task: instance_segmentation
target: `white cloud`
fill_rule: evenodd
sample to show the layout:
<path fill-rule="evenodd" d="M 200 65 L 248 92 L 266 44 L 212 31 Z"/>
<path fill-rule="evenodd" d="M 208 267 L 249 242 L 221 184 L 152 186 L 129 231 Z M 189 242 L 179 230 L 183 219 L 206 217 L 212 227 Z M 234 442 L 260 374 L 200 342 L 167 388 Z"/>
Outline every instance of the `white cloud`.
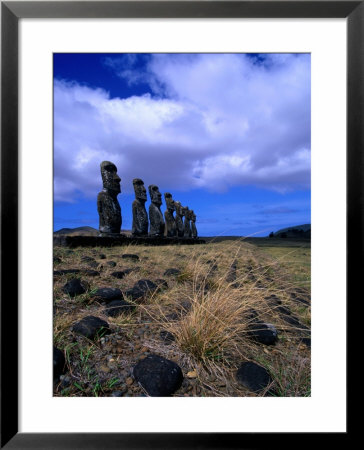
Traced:
<path fill-rule="evenodd" d="M 222 192 L 232 186 L 251 184 L 280 191 L 309 187 L 310 179 L 310 59 L 308 55 L 270 55 L 265 58 L 250 58 L 244 55 L 221 54 L 213 55 L 157 55 L 150 56 L 145 72 L 141 72 L 133 55 L 121 60 L 109 58 L 105 63 L 132 85 L 142 80 L 149 83 L 152 94 L 111 99 L 106 91 L 55 79 L 54 90 L 54 122 L 55 200 L 72 201 L 76 190 L 90 197 L 95 196 L 102 186 L 98 167 L 102 160 L 111 160 L 117 165 L 124 192 L 132 192 L 132 178 L 141 177 L 146 185 L 154 183 L 169 191 L 199 187 Z"/>

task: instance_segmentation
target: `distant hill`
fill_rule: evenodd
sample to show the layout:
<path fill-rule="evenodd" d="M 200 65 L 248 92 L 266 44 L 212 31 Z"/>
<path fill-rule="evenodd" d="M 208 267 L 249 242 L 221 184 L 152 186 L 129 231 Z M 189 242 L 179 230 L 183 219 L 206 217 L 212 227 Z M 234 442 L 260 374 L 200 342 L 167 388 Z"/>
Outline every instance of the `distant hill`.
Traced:
<path fill-rule="evenodd" d="M 54 232 L 54 234 L 79 235 L 91 235 L 98 234 L 98 230 L 92 227 L 88 226 L 81 226 L 83 227 L 69 228 L 63 228 L 59 230 Z"/>
<path fill-rule="evenodd" d="M 293 238 L 310 238 L 311 236 L 311 224 L 302 224 L 304 225 L 299 225 L 291 227 L 284 228 L 274 232 L 272 237 Z"/>

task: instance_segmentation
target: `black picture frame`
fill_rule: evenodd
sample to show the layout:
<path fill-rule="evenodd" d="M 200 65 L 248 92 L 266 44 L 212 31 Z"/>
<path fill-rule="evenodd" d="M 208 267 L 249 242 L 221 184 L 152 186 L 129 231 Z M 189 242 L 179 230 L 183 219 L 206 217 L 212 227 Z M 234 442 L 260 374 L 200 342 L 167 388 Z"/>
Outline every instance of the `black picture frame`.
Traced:
<path fill-rule="evenodd" d="M 65 2 L 1 1 L 1 241 L 1 448 L 12 449 L 106 449 L 222 448 L 260 448 L 265 440 L 269 446 L 280 443 L 280 447 L 297 443 L 297 434 L 286 435 L 283 443 L 281 434 L 231 433 L 65 433 L 18 433 L 18 394 L 17 390 L 18 372 L 18 305 L 17 300 L 18 270 L 18 90 L 18 21 L 22 18 L 233 18 L 347 18 L 347 24 L 347 253 L 347 306 L 359 290 L 363 271 L 363 193 L 364 105 L 364 1 L 327 1 L 120 1 L 79 1 Z M 335 433 L 336 444 L 349 435 L 349 412 L 347 418 L 348 427 L 346 433 Z M 302 446 L 311 437 L 307 433 L 300 436 L 299 441 Z M 316 433 L 315 442 L 320 437 Z"/>

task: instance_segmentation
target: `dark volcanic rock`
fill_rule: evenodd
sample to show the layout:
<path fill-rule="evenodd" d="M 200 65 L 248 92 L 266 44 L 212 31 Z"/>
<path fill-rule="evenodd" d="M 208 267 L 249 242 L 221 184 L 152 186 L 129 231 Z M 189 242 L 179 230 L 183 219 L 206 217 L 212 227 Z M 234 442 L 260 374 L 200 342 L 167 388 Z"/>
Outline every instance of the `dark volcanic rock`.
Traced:
<path fill-rule="evenodd" d="M 106 259 L 106 255 L 104 254 L 100 254 L 99 257 L 99 259 Z"/>
<path fill-rule="evenodd" d="M 98 288 L 96 292 L 92 294 L 92 297 L 102 300 L 106 302 L 109 302 L 113 300 L 123 299 L 123 295 L 121 290 L 117 288 L 110 288 L 107 287 L 103 288 Z"/>
<path fill-rule="evenodd" d="M 258 313 L 255 309 L 251 308 L 250 308 L 246 311 L 245 316 L 247 320 L 248 318 L 249 322 L 257 322 L 258 317 L 259 317 Z"/>
<path fill-rule="evenodd" d="M 275 309 L 278 311 L 282 314 L 285 315 L 291 315 L 291 311 L 286 307 L 282 306 L 279 306 Z"/>
<path fill-rule="evenodd" d="M 92 268 L 97 268 L 99 265 L 99 263 L 95 261 L 91 261 L 87 263 L 88 266 Z"/>
<path fill-rule="evenodd" d="M 274 306 L 274 305 L 278 305 L 282 304 L 282 301 L 274 294 L 267 297 L 265 297 L 266 302 Z"/>
<path fill-rule="evenodd" d="M 299 304 L 304 304 L 302 305 L 309 306 L 310 304 L 310 302 L 306 299 L 299 296 L 298 297 L 296 293 L 291 293 L 291 299 L 295 302 Z"/>
<path fill-rule="evenodd" d="M 82 335 L 90 339 L 94 339 L 96 337 L 100 337 L 106 334 L 109 334 L 110 332 L 109 324 L 105 321 L 97 317 L 93 316 L 87 316 L 80 321 L 76 323 L 73 327 L 72 331 Z"/>
<path fill-rule="evenodd" d="M 254 392 L 258 392 L 268 386 L 272 381 L 272 379 L 268 371 L 263 367 L 253 362 L 246 362 L 242 363 L 236 374 L 237 381 L 250 390 Z"/>
<path fill-rule="evenodd" d="M 121 271 L 118 271 L 111 273 L 111 277 L 112 276 L 116 278 L 121 279 L 123 278 L 133 270 L 131 269 L 125 269 Z"/>
<path fill-rule="evenodd" d="M 111 267 L 115 267 L 116 266 L 116 262 L 114 261 L 107 261 L 106 264 Z"/>
<path fill-rule="evenodd" d="M 137 281 L 134 286 L 143 291 L 146 292 L 150 291 L 151 292 L 155 291 L 158 288 L 156 284 L 151 281 L 147 279 L 142 279 L 138 281 Z"/>
<path fill-rule="evenodd" d="M 184 313 L 185 313 L 191 310 L 191 302 L 190 302 L 187 300 L 182 300 L 179 304 L 179 305 L 181 308 L 181 312 Z"/>
<path fill-rule="evenodd" d="M 88 288 L 88 284 L 84 281 L 82 281 L 78 278 L 76 278 L 71 280 L 64 285 L 62 289 L 63 291 L 64 292 L 72 297 L 85 293 Z"/>
<path fill-rule="evenodd" d="M 66 364 L 64 354 L 61 350 L 55 347 L 53 347 L 53 378 L 54 380 L 58 380 L 59 376 L 61 375 L 65 372 Z"/>
<path fill-rule="evenodd" d="M 302 324 L 301 323 L 298 318 L 292 315 L 288 315 L 282 314 L 281 317 L 285 322 L 295 327 L 304 329 L 308 329 L 307 327 Z"/>
<path fill-rule="evenodd" d="M 100 274 L 100 272 L 94 270 L 88 269 L 84 269 L 82 272 L 87 275 L 90 276 L 99 276 Z"/>
<path fill-rule="evenodd" d="M 158 289 L 162 290 L 164 289 L 168 289 L 168 284 L 166 280 L 162 279 L 156 279 L 155 282 L 158 287 Z"/>
<path fill-rule="evenodd" d="M 179 366 L 173 362 L 157 355 L 150 355 L 136 364 L 133 370 L 133 374 L 136 381 L 140 383 L 150 396 L 168 396 L 172 394 L 181 387 L 183 379 L 183 375 Z"/>
<path fill-rule="evenodd" d="M 127 290 L 125 293 L 129 298 L 130 296 L 133 300 L 137 300 L 143 298 L 148 295 L 158 290 L 158 286 L 154 283 L 151 281 L 147 279 L 142 279 L 135 283 L 135 284 L 132 289 Z"/>
<path fill-rule="evenodd" d="M 301 342 L 304 344 L 308 347 L 311 348 L 311 338 L 305 337 L 307 338 L 303 338 L 302 337 Z"/>
<path fill-rule="evenodd" d="M 179 269 L 174 268 L 170 268 L 168 269 L 164 272 L 164 276 L 179 275 L 181 273 Z"/>
<path fill-rule="evenodd" d="M 140 259 L 138 255 L 134 254 L 124 254 L 120 256 L 122 257 L 121 258 L 125 259 L 129 259 L 138 261 Z"/>
<path fill-rule="evenodd" d="M 160 336 L 163 342 L 167 345 L 176 340 L 173 334 L 165 330 L 163 330 L 160 332 Z"/>
<path fill-rule="evenodd" d="M 271 324 L 261 322 L 257 321 L 252 323 L 248 326 L 248 330 L 247 335 L 252 339 L 260 343 L 267 345 L 271 345 L 275 344 L 278 339 L 277 332 L 276 328 Z"/>
<path fill-rule="evenodd" d="M 135 310 L 135 306 L 123 300 L 113 300 L 108 304 L 106 309 L 105 310 L 106 314 L 111 317 L 116 317 L 124 313 L 128 314 L 129 313 L 133 312 Z"/>
<path fill-rule="evenodd" d="M 176 321 L 180 319 L 181 315 L 179 315 L 175 312 L 172 313 L 167 315 L 166 317 L 168 320 L 169 321 Z"/>
<path fill-rule="evenodd" d="M 234 282 L 236 279 L 237 275 L 236 270 L 237 272 L 237 265 L 235 261 L 231 264 L 231 265 L 229 269 L 226 277 L 226 281 L 230 283 Z"/>
<path fill-rule="evenodd" d="M 86 263 L 95 262 L 95 259 L 91 257 L 87 256 L 83 256 L 81 259 L 81 262 Z"/>

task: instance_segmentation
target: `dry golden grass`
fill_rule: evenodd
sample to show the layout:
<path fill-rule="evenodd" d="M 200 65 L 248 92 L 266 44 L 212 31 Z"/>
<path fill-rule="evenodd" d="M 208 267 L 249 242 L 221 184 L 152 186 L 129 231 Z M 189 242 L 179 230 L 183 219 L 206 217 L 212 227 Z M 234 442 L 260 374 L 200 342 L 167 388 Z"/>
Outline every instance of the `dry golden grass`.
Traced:
<path fill-rule="evenodd" d="M 134 246 L 103 249 L 77 249 L 71 253 L 65 248 L 56 248 L 56 254 L 63 260 L 54 268 L 87 267 L 80 262 L 83 256 L 95 257 L 101 268 L 99 277 L 80 276 L 90 283 L 89 292 L 73 300 L 61 292 L 61 286 L 74 275 L 64 275 L 56 279 L 54 289 L 56 312 L 54 320 L 54 341 L 61 349 L 74 344 L 69 329 L 71 325 L 84 316 L 92 314 L 108 320 L 113 331 L 126 334 L 131 341 L 140 327 L 149 326 L 148 336 L 144 337 L 143 344 L 148 350 L 174 360 L 182 367 L 184 374 L 195 373 L 192 395 L 222 396 L 253 395 L 235 381 L 235 372 L 241 362 L 251 360 L 259 363 L 268 369 L 274 378 L 274 389 L 280 396 L 304 396 L 310 394 L 310 350 L 300 342 L 304 330 L 283 320 L 278 307 L 285 307 L 307 327 L 310 323 L 310 310 L 307 306 L 293 302 L 291 294 L 295 289 L 304 287 L 305 298 L 309 297 L 309 281 L 297 280 L 297 274 L 300 263 L 305 269 L 305 277 L 308 278 L 307 263 L 308 249 L 277 247 L 273 250 L 258 247 L 243 241 L 226 241 L 196 246 L 166 246 L 158 247 Z M 117 287 L 124 291 L 132 287 L 136 281 L 143 278 L 152 280 L 167 279 L 168 288 L 151 294 L 145 301 L 136 303 L 137 308 L 134 313 L 109 319 L 100 304 L 94 302 L 89 294 L 98 287 Z M 279 331 L 279 342 L 272 347 L 259 344 L 247 337 L 247 329 L 252 320 L 252 310 L 265 322 L 274 324 Z M 175 339 L 170 345 L 166 345 L 158 338 L 161 330 L 171 332 Z M 121 279 L 111 278 L 111 273 L 126 268 L 138 269 Z M 123 260 L 119 257 L 126 253 L 139 254 L 140 261 Z M 167 268 L 177 268 L 181 273 L 176 276 L 167 277 L 163 274 Z M 280 296 L 281 304 L 277 306 L 264 300 L 272 295 Z M 99 358 L 105 356 L 100 349 L 89 355 Z M 118 265 L 110 269 L 105 263 L 112 260 Z M 106 255 L 106 259 L 97 259 L 101 253 Z M 67 395 L 81 395 L 71 390 Z M 292 257 L 296 264 L 291 265 Z"/>

